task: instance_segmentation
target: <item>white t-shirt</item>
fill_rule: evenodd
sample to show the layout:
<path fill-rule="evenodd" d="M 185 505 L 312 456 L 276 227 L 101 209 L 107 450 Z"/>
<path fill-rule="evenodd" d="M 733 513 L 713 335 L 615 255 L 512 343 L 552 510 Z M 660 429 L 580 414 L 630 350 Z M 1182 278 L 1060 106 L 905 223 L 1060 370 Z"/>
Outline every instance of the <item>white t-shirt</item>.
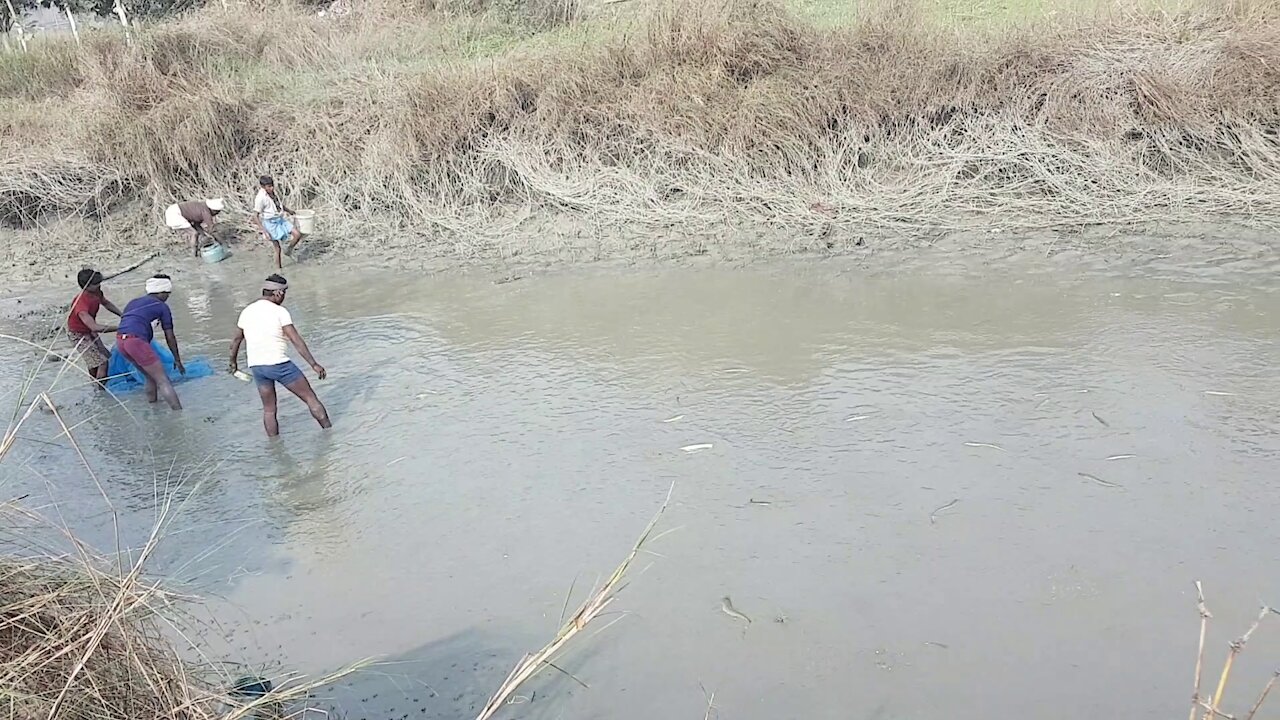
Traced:
<path fill-rule="evenodd" d="M 255 197 L 253 209 L 255 213 L 259 214 L 264 220 L 273 218 L 279 216 L 279 211 L 275 202 L 265 190 L 260 188 Z"/>
<path fill-rule="evenodd" d="M 293 324 L 290 313 L 283 307 L 264 298 L 252 303 L 243 310 L 239 317 L 238 326 L 245 334 L 247 362 L 248 367 L 277 365 L 289 361 L 287 350 L 287 342 L 282 328 Z"/>

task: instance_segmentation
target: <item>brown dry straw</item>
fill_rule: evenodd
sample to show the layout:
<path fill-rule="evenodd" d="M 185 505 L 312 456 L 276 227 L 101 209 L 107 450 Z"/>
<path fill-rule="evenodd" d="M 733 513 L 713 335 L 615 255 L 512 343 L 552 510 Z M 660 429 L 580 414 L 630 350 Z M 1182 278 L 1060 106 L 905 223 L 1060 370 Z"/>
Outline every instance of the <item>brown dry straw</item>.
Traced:
<path fill-rule="evenodd" d="M 521 685 L 547 666 L 563 672 L 554 662 L 558 652 L 602 613 L 612 603 L 623 586 L 623 579 L 638 555 L 651 540 L 652 533 L 669 504 L 674 487 L 674 483 L 661 506 L 644 530 L 628 555 L 605 582 L 588 597 L 560 629 L 554 639 L 536 653 L 526 654 L 510 673 L 479 714 L 476 720 L 488 720 L 496 714 Z M 576 677 L 569 675 L 571 679 L 581 683 Z"/>
<path fill-rule="evenodd" d="M 1209 620 L 1212 616 L 1207 607 L 1200 582 L 1196 580 L 1197 607 L 1200 618 L 1199 641 L 1189 719 L 1194 720 L 1199 711 L 1203 710 L 1203 720 L 1222 718 L 1232 720 L 1236 717 L 1222 710 L 1222 703 L 1235 662 L 1252 636 L 1267 616 L 1278 611 L 1266 605 L 1262 606 L 1257 617 L 1243 635 L 1231 642 L 1215 690 L 1211 696 L 1206 697 L 1201 694 L 1201 685 L 1206 634 Z M 1265 686 L 1244 719 L 1251 720 L 1260 708 L 1280 676 L 1278 671 Z"/>

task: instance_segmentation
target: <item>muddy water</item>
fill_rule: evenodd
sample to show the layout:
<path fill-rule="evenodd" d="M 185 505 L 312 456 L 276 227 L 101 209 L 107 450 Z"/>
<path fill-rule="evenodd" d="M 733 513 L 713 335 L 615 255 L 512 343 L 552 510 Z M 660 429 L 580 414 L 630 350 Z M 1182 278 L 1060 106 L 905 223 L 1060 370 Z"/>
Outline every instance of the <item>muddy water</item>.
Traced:
<path fill-rule="evenodd" d="M 389 274 L 295 270 L 289 302 L 297 322 L 331 377 L 316 387 L 336 421 L 331 433 L 316 430 L 300 403 L 285 399 L 280 443 L 262 438 L 254 390 L 224 375 L 179 386 L 187 409 L 179 416 L 126 399 L 127 414 L 64 377 L 56 395 L 120 514 L 126 545 L 141 545 L 164 487 L 187 499 L 154 569 L 207 595 L 223 626 L 207 632 L 211 655 L 318 672 L 367 655 L 388 661 L 332 692 L 353 718 L 472 717 L 515 660 L 552 636 L 566 598 L 614 568 L 674 482 L 674 499 L 662 527 L 678 528 L 644 556 L 617 606 L 623 620 L 577 646 L 559 664 L 591 689 L 552 671 L 529 687 L 512 718 L 702 718 L 714 692 L 714 718 L 937 718 L 1038 717 L 1074 713 L 1152 719 L 1186 711 L 1197 633 L 1191 581 L 1204 580 L 1215 614 L 1213 657 L 1246 626 L 1259 598 L 1280 602 L 1278 381 L 1280 301 L 1276 282 L 1002 273 L 981 276 L 874 276 L 801 264 L 746 270 L 670 269 L 533 278 L 498 286 L 482 278 L 420 279 Z M 3 494 L 55 500 L 66 518 L 102 545 L 112 542 L 107 514 L 69 446 L 27 443 L 2 466 Z M 221 358 L 237 309 L 251 299 L 251 280 L 216 272 L 205 285 L 183 284 L 173 301 L 187 354 Z M 1238 668 L 1234 711 L 1247 706 L 1280 655 L 1280 642 L 1263 632 Z M 31 366 L 30 354 L 7 346 L 6 390 Z M 23 433 L 47 441 L 55 426 L 41 415 Z M 748 628 L 719 609 L 723 595 L 754 621 Z"/>

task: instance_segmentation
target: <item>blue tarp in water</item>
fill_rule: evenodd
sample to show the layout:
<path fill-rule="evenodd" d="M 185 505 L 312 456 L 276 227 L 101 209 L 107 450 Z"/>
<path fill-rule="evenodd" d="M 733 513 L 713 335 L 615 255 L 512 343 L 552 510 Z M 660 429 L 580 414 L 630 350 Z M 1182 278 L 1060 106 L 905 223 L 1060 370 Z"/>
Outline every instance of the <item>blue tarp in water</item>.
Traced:
<path fill-rule="evenodd" d="M 115 393 L 123 393 L 141 389 L 145 383 L 145 375 L 122 355 L 118 348 L 113 347 L 108 368 L 109 379 L 106 385 L 107 389 Z M 186 375 L 179 374 L 174 364 L 172 353 L 158 341 L 153 340 L 151 345 L 163 364 L 167 375 L 172 382 L 178 382 L 210 376 L 214 372 L 208 361 L 202 358 L 188 359 L 185 364 Z"/>

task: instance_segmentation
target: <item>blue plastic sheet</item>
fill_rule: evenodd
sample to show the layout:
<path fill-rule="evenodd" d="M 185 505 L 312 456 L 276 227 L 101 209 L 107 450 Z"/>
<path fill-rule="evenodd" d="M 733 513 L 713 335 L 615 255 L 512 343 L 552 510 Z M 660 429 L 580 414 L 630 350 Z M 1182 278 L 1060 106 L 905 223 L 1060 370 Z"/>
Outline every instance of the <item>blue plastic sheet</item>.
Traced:
<path fill-rule="evenodd" d="M 140 389 L 145 385 L 146 377 L 140 370 L 125 358 L 117 347 L 113 347 L 108 367 L 109 380 L 106 385 L 107 389 L 115 393 L 126 393 Z M 210 376 L 214 371 L 208 361 L 202 358 L 192 358 L 185 361 L 186 375 L 180 374 L 174 364 L 172 354 L 164 344 L 154 340 L 150 343 L 161 361 L 170 380 L 175 383 Z"/>

